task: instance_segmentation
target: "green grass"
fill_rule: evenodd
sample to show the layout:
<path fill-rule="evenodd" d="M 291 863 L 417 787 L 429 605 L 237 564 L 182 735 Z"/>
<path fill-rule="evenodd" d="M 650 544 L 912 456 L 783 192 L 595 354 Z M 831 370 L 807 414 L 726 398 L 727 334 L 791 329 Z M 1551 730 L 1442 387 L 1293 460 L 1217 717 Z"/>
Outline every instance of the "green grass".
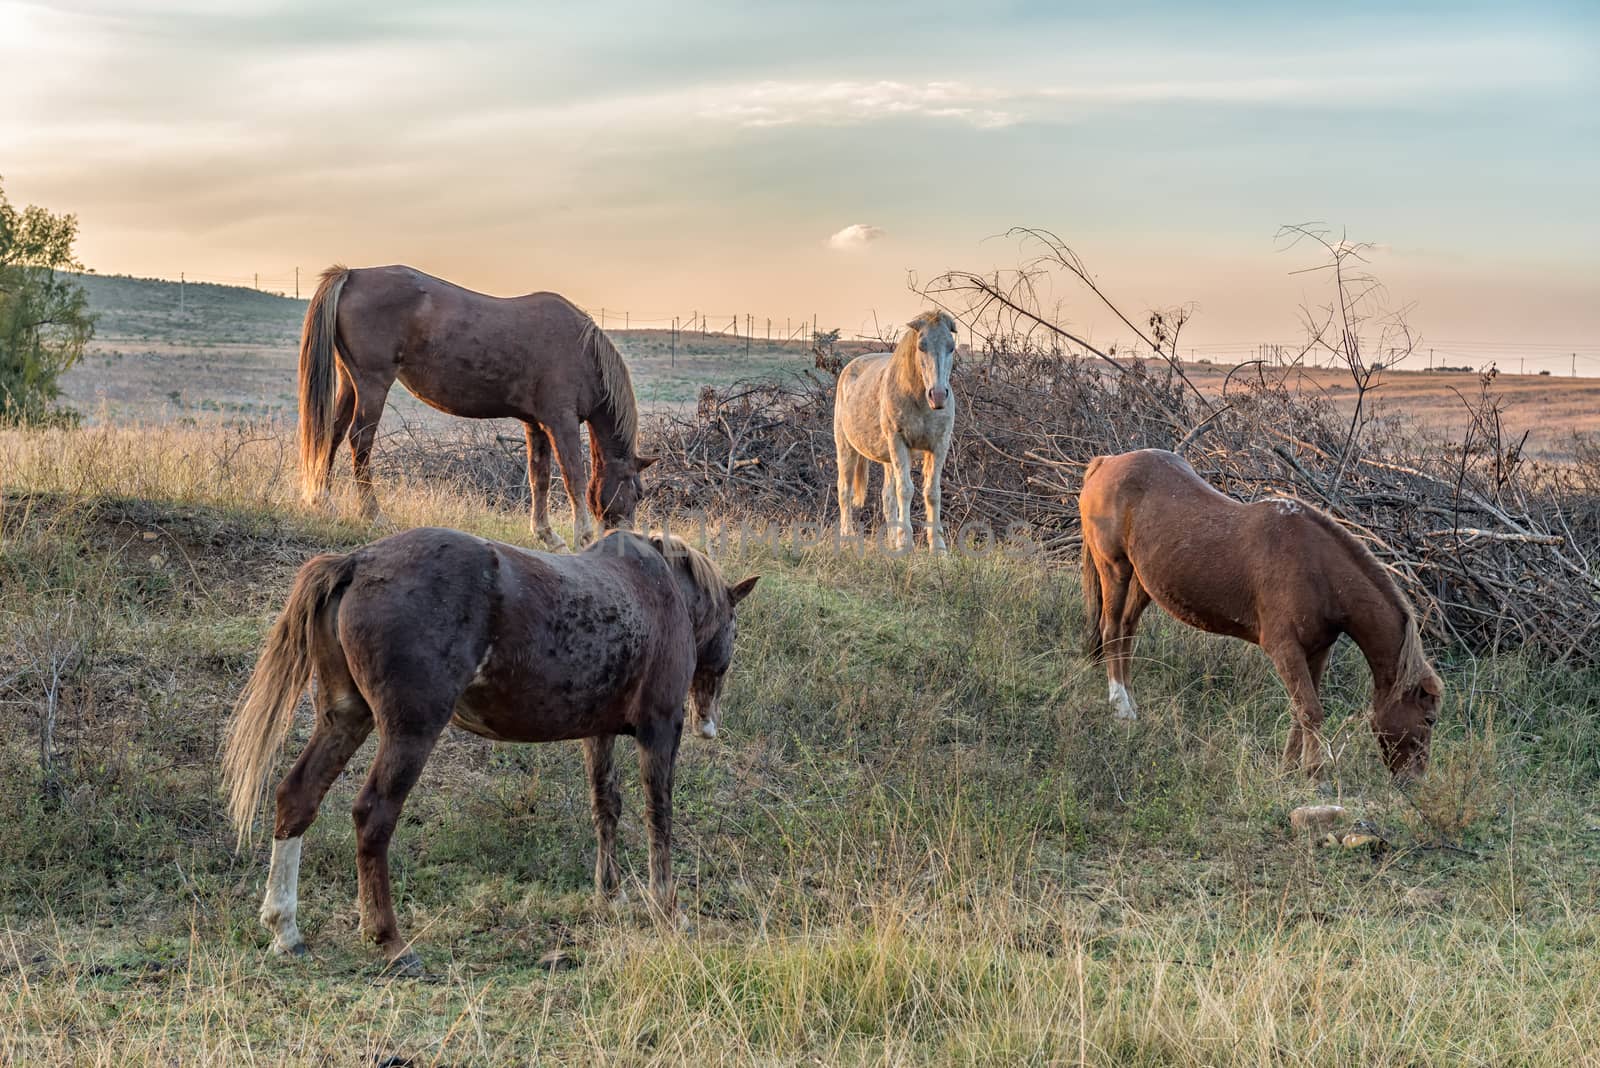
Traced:
<path fill-rule="evenodd" d="M 352 519 L 311 516 L 293 505 L 285 446 L 270 434 L 98 430 L 0 433 L 0 707 L 7 725 L 0 766 L 0 1063 L 349 1063 L 396 1054 L 419 1064 L 585 1063 L 980 1064 L 1569 1064 L 1591 1062 L 1600 1025 L 1600 839 L 1594 789 L 1600 768 L 1600 680 L 1514 659 L 1441 661 L 1450 691 L 1428 781 L 1408 798 L 1389 786 L 1360 713 L 1368 685 L 1357 654 L 1342 648 L 1328 678 L 1337 796 L 1383 829 L 1395 847 L 1384 854 L 1314 848 L 1288 833 L 1287 811 L 1320 795 L 1275 767 L 1286 725 L 1283 689 L 1255 649 L 1193 633 L 1151 613 L 1133 683 L 1143 716 L 1132 726 L 1111 719 L 1100 672 L 1083 661 L 1076 575 L 1002 558 L 892 560 L 744 545 L 722 557 L 728 576 L 765 576 L 745 607 L 720 739 L 685 743 L 678 779 L 675 863 L 688 930 L 659 926 L 640 905 L 644 850 L 636 776 L 625 758 L 620 857 L 630 887 L 620 906 L 593 903 L 587 790 L 576 745 L 508 747 L 449 732 L 409 802 L 392 850 L 400 916 L 433 973 L 424 981 L 386 981 L 355 931 L 351 801 L 370 756 L 370 743 L 335 786 L 307 839 L 300 921 L 316 956 L 292 963 L 268 957 L 256 917 L 266 849 L 235 855 L 217 794 L 216 747 L 226 715 L 298 564 L 315 551 L 357 545 L 374 535 Z M 434 521 L 525 542 L 527 521 L 432 486 L 385 486 L 386 511 L 401 526 Z M 38 737 L 52 657 L 63 662 L 52 769 L 42 770 Z M 556 948 L 578 966 L 552 973 L 537 962 Z"/>

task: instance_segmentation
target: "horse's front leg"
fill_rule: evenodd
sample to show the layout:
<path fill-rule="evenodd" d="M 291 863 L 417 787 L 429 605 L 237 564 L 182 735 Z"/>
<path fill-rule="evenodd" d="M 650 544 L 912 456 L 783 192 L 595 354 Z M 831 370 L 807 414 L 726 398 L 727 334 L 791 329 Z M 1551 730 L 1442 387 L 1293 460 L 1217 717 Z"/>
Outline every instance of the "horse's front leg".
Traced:
<path fill-rule="evenodd" d="M 393 907 L 387 849 L 407 795 L 416 782 L 443 726 L 432 730 L 396 730 L 382 738 L 370 773 L 352 808 L 357 840 L 358 900 L 362 929 L 367 938 L 376 943 L 389 961 L 388 970 L 400 975 L 416 975 L 422 971 L 422 961 L 401 936 Z"/>
<path fill-rule="evenodd" d="M 924 452 L 923 457 L 923 494 L 930 552 L 944 552 L 947 548 L 942 526 L 941 509 L 942 487 L 942 469 L 947 449 Z"/>
<path fill-rule="evenodd" d="M 580 549 L 587 546 L 598 534 L 597 523 L 589 512 L 587 501 L 590 473 L 582 446 L 578 420 L 574 416 L 568 416 L 549 428 L 551 439 L 561 466 L 564 481 L 574 517 L 574 547 Z"/>
<path fill-rule="evenodd" d="M 590 782 L 593 822 L 597 839 L 595 871 L 596 895 L 604 900 L 615 896 L 618 887 L 619 875 L 615 857 L 615 834 L 621 807 L 620 795 L 613 772 L 613 757 L 615 734 L 584 739 L 585 763 Z"/>
<path fill-rule="evenodd" d="M 1314 781 L 1320 781 L 1323 775 L 1325 758 L 1325 745 L 1321 731 L 1324 717 L 1312 664 L 1313 659 L 1325 662 L 1325 656 L 1309 658 L 1297 640 L 1287 639 L 1264 646 L 1288 690 L 1293 707 L 1293 722 L 1284 755 L 1285 768 L 1292 771 L 1297 764 Z M 1316 676 L 1320 676 L 1321 664 L 1317 664 Z"/>
<path fill-rule="evenodd" d="M 530 421 L 524 423 L 527 454 L 527 464 L 531 497 L 531 517 L 532 533 L 538 542 L 552 549 L 564 548 L 566 543 L 551 527 L 548 509 L 548 499 L 550 482 L 551 446 L 549 438 L 540 425 Z"/>
<path fill-rule="evenodd" d="M 914 496 L 910 455 L 904 440 L 896 436 L 891 439 L 891 463 L 886 473 L 894 485 L 895 516 L 889 520 L 891 527 L 891 547 L 897 551 L 910 549 L 913 545 L 913 533 L 911 515 L 911 503 Z"/>
<path fill-rule="evenodd" d="M 670 919 L 676 912 L 676 899 L 671 867 L 672 789 L 675 763 L 682 732 L 683 712 L 680 707 L 670 718 L 664 715 L 640 725 L 636 735 L 638 746 L 641 778 L 645 799 L 647 826 L 651 897 L 662 915 Z"/>

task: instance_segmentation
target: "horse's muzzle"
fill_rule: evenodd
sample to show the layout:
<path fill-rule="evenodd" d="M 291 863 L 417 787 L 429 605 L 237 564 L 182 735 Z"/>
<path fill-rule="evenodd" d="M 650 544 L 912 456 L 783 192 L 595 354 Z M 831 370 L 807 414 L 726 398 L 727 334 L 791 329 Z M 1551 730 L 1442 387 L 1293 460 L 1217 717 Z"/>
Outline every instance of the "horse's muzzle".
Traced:
<path fill-rule="evenodd" d="M 947 390 L 936 387 L 927 391 L 927 398 L 931 408 L 935 410 L 942 410 L 946 405 L 948 394 Z"/>

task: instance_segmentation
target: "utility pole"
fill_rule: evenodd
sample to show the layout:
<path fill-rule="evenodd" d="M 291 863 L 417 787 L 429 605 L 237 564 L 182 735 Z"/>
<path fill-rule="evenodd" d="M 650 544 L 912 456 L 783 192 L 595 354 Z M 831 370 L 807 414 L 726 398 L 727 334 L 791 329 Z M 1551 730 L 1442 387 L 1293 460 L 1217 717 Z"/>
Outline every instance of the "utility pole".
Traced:
<path fill-rule="evenodd" d="M 185 314 L 185 276 L 183 272 L 180 272 L 180 315 Z"/>
<path fill-rule="evenodd" d="M 679 321 L 678 317 L 674 316 L 672 321 L 670 366 L 675 368 L 677 342 Z"/>
<path fill-rule="evenodd" d="M 259 283 L 259 273 L 255 272 L 253 275 L 253 288 L 259 291 L 260 288 Z"/>
<path fill-rule="evenodd" d="M 297 265 L 295 268 L 295 297 L 298 301 L 300 297 L 300 293 L 299 278 L 300 270 Z"/>
<path fill-rule="evenodd" d="M 1572 360 L 1571 376 L 1576 378 L 1576 353 L 1571 354 Z"/>
<path fill-rule="evenodd" d="M 1429 352 L 1429 368 L 1430 372 L 1433 368 L 1434 352 L 1432 347 L 1430 347 Z"/>
<path fill-rule="evenodd" d="M 600 310 L 600 326 L 603 331 L 605 328 L 606 314 L 604 306 Z"/>

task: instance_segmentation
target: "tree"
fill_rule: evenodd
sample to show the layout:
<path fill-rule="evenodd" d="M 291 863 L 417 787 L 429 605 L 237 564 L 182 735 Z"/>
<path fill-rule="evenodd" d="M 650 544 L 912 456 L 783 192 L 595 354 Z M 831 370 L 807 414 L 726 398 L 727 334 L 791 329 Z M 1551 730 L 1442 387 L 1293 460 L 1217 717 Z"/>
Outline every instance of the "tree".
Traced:
<path fill-rule="evenodd" d="M 93 318 L 87 311 L 87 297 L 80 285 L 61 272 L 79 269 L 72 252 L 78 224 L 74 215 L 55 215 L 35 205 L 19 210 L 11 205 L 0 187 L 0 423 L 29 422 L 63 417 L 65 413 L 55 407 L 59 376 L 79 360 L 93 332 Z"/>

